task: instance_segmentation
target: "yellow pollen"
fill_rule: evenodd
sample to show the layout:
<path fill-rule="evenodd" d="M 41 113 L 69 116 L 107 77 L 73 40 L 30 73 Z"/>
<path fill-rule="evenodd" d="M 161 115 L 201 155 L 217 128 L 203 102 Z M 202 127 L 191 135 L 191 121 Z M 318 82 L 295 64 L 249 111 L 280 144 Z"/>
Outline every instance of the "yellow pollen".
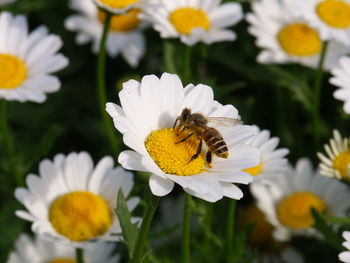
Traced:
<path fill-rule="evenodd" d="M 243 171 L 248 173 L 253 176 L 256 176 L 260 174 L 261 172 L 263 163 L 261 161 L 260 164 L 254 167 L 248 168 L 243 170 Z"/>
<path fill-rule="evenodd" d="M 272 242 L 272 236 L 273 226 L 268 222 L 266 220 L 264 215 L 256 205 L 250 205 L 239 215 L 238 220 L 238 225 L 240 225 L 244 227 L 246 227 L 251 224 L 254 223 L 254 227 L 253 231 L 249 237 L 249 242 L 253 245 L 266 245 L 266 243 Z"/>
<path fill-rule="evenodd" d="M 344 1 L 340 0 L 324 0 L 317 5 L 317 13 L 321 20 L 327 24 L 328 25 L 332 27 L 343 29 L 348 28 L 350 25 L 350 5 Z"/>
<path fill-rule="evenodd" d="M 314 194 L 309 192 L 296 192 L 284 198 L 279 204 L 277 208 L 277 212 L 278 218 L 282 225 L 296 230 L 310 228 L 314 224 L 314 220 L 311 213 L 311 207 L 322 213 L 326 211 L 327 207 L 324 201 Z"/>
<path fill-rule="evenodd" d="M 146 140 L 145 143 L 146 148 L 151 157 L 164 173 L 184 176 L 188 176 L 201 173 L 205 167 L 205 160 L 202 154 L 201 154 L 194 160 L 190 162 L 192 156 L 196 153 L 199 143 L 198 139 L 191 138 L 182 143 L 174 144 L 184 138 L 183 137 L 177 136 L 172 128 L 165 128 L 167 129 L 158 130 L 151 133 Z"/>
<path fill-rule="evenodd" d="M 206 13 L 199 9 L 198 9 L 187 7 L 183 8 L 180 8 L 170 13 L 169 18 L 170 21 L 179 33 L 189 35 L 192 31 L 193 29 L 197 28 L 201 28 L 207 31 L 210 27 L 210 22 L 208 17 Z"/>
<path fill-rule="evenodd" d="M 336 156 L 333 162 L 333 168 L 337 170 L 340 174 L 342 178 L 344 178 L 348 176 L 348 168 L 350 165 L 350 149 L 349 151 L 343 152 Z"/>
<path fill-rule="evenodd" d="M 99 196 L 90 192 L 76 191 L 58 197 L 51 205 L 49 213 L 49 220 L 56 231 L 70 240 L 80 242 L 95 238 L 105 233 L 112 224 L 112 214 L 106 201 Z"/>
<path fill-rule="evenodd" d="M 131 31 L 137 28 L 140 22 L 138 15 L 141 11 L 137 9 L 133 9 L 124 14 L 112 16 L 110 24 L 110 30 L 116 32 L 126 32 Z M 104 23 L 105 21 L 106 16 L 105 12 L 101 11 L 98 12 L 98 17 L 101 23 Z"/>
<path fill-rule="evenodd" d="M 16 88 L 25 81 L 25 80 L 27 76 L 27 69 L 23 61 L 17 57 L 12 55 L 6 54 L 0 54 L 0 89 L 12 89 Z"/>
<path fill-rule="evenodd" d="M 47 263 L 76 263 L 76 261 L 74 260 L 61 258 L 57 258 L 57 259 L 52 260 Z"/>
<path fill-rule="evenodd" d="M 138 0 L 101 0 L 99 1 L 108 6 L 112 8 L 120 9 L 125 8 L 129 6 L 138 2 L 140 1 Z"/>
<path fill-rule="evenodd" d="M 288 25 L 287 25 L 280 30 L 277 36 L 280 45 L 285 52 L 291 55 L 300 56 L 312 56 L 316 55 L 320 53 L 322 48 L 322 42 L 317 32 L 317 31 L 305 24 L 301 23 L 293 23 Z"/>

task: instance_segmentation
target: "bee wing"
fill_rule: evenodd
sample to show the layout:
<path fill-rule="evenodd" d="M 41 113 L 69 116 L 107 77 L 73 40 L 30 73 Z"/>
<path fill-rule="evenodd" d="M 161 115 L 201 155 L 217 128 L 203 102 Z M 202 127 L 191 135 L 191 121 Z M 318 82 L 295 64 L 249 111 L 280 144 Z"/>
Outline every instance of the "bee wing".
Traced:
<path fill-rule="evenodd" d="M 207 119 L 209 124 L 224 126 L 233 126 L 237 124 L 242 124 L 242 121 L 239 119 L 223 117 L 208 117 Z"/>

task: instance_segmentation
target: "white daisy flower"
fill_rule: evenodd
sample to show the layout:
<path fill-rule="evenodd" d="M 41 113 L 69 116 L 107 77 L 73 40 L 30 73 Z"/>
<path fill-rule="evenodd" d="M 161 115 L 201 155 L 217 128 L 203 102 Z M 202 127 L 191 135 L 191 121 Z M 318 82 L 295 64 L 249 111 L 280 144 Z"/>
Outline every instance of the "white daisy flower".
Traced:
<path fill-rule="evenodd" d="M 0 98 L 7 100 L 14 100 L 22 102 L 29 101 L 40 103 L 46 101 L 46 93 L 56 92 L 60 87 L 60 82 L 58 78 L 49 74 L 62 69 L 67 66 L 68 61 L 62 54 L 56 53 L 62 47 L 62 40 L 56 35 L 49 34 L 47 28 L 42 26 L 28 34 L 28 24 L 25 16 L 21 15 L 14 16 L 7 12 L 0 12 Z"/>
<path fill-rule="evenodd" d="M 46 159 L 41 162 L 39 168 L 39 176 L 30 174 L 26 180 L 29 189 L 17 188 L 15 192 L 15 198 L 25 206 L 28 211 L 16 211 L 16 215 L 24 219 L 32 222 L 32 230 L 38 234 L 59 241 L 70 243 L 76 247 L 83 247 L 95 239 L 110 241 L 119 240 L 121 232 L 120 223 L 114 211 L 116 207 L 118 190 L 122 190 L 125 196 L 129 195 L 133 185 L 133 177 L 131 173 L 125 171 L 120 167 L 115 168 L 112 157 L 105 157 L 99 161 L 95 168 L 90 155 L 84 151 L 80 153 L 71 153 L 67 156 L 60 154 L 56 155 L 52 161 Z M 128 201 L 128 209 L 133 211 L 139 200 L 135 197 Z"/>
<path fill-rule="evenodd" d="M 344 231 L 342 235 L 345 240 L 345 242 L 343 242 L 343 246 L 348 250 L 344 252 L 341 252 L 339 255 L 339 260 L 346 263 L 350 263 L 350 232 L 348 231 Z"/>
<path fill-rule="evenodd" d="M 336 180 L 324 177 L 313 171 L 311 162 L 307 159 L 300 159 L 297 163 L 295 169 L 290 169 L 290 171 L 283 176 L 275 177 L 268 185 L 255 183 L 251 187 L 252 192 L 257 201 L 258 206 L 264 213 L 267 220 L 275 227 L 273 235 L 276 240 L 283 241 L 288 241 L 293 235 L 316 236 L 319 234 L 312 228 L 314 221 L 311 212 L 311 207 L 322 213 L 326 213 L 335 216 L 344 216 L 349 207 L 349 203 L 341 201 L 350 199 L 350 193 L 348 187 Z"/>
<path fill-rule="evenodd" d="M 15 243 L 15 250 L 10 253 L 7 263 L 28 263 L 29 258 L 31 263 L 41 263 L 45 262 L 52 263 L 72 263 L 76 262 L 76 256 L 74 247 L 56 242 L 49 241 L 39 236 L 33 239 L 26 234 L 22 234 Z M 100 241 L 98 241 L 86 247 L 84 251 L 84 262 L 89 263 L 115 263 L 119 262 L 120 255 L 114 253 L 115 248 L 114 244 Z"/>
<path fill-rule="evenodd" d="M 267 64 L 276 63 L 280 64 L 293 63 L 299 63 L 305 66 L 314 67 L 318 66 L 321 50 L 322 52 L 323 43 L 316 28 L 311 26 L 303 19 L 299 15 L 295 1 L 287 0 L 264 0 L 252 2 L 252 13 L 247 14 L 246 19 L 250 24 L 248 29 L 249 33 L 256 37 L 256 45 L 263 49 L 257 57 L 257 62 Z M 329 70 L 337 64 L 339 57 L 345 54 L 348 50 L 343 46 L 335 42 L 330 42 L 324 65 L 325 69 Z"/>
<path fill-rule="evenodd" d="M 190 46 L 195 44 L 200 41 L 206 44 L 211 44 L 215 42 L 228 41 L 232 41 L 236 39 L 236 35 L 232 30 L 228 30 L 227 27 L 231 27 L 237 23 L 242 19 L 243 15 L 241 6 L 237 3 L 227 3 L 221 4 L 219 0 L 181 0 L 177 1 L 159 0 L 157 5 L 150 5 L 145 8 L 143 18 L 152 22 L 155 30 L 159 32 L 162 38 L 175 38 L 179 37 L 182 42 Z"/>
<path fill-rule="evenodd" d="M 350 58 L 345 56 L 339 59 L 339 67 L 336 68 L 331 71 L 333 77 L 328 81 L 332 84 L 338 87 L 339 87 L 339 89 L 335 91 L 333 95 L 337 99 L 345 102 L 343 107 L 345 112 L 349 114 L 350 114 Z"/>
<path fill-rule="evenodd" d="M 321 154 L 323 153 L 318 153 L 317 155 L 321 161 L 320 166 L 320 173 L 325 176 L 348 180 L 350 179 L 350 141 L 349 143 L 350 138 L 343 138 L 337 129 L 333 131 L 334 137 L 330 140 L 329 144 L 325 144 L 324 148 L 327 154 L 327 155 Z"/>
<path fill-rule="evenodd" d="M 160 79 L 153 75 L 144 76 L 141 82 L 133 80 L 126 82 L 119 96 L 122 107 L 112 103 L 107 103 L 107 110 L 113 119 L 115 126 L 123 135 L 124 143 L 133 150 L 122 152 L 119 156 L 118 160 L 125 169 L 144 171 L 151 173 L 149 184 L 154 195 L 163 196 L 172 191 L 175 183 L 179 184 L 187 193 L 211 202 L 215 202 L 225 196 L 239 200 L 243 195 L 242 191 L 232 183 L 240 183 L 247 184 L 253 180 L 251 176 L 241 170 L 258 165 L 260 158 L 258 150 L 245 144 L 254 134 L 254 130 L 251 126 L 241 125 L 222 127 L 218 125 L 214 126 L 222 136 L 215 137 L 215 147 L 219 147 L 216 153 L 222 152 L 229 155 L 227 159 L 213 156 L 211 168 L 208 164 L 209 154 L 207 159 L 205 155 L 200 149 L 197 134 L 185 141 L 185 131 L 190 131 L 183 126 L 184 131 L 179 132 L 177 127 L 174 131 L 173 126 L 177 118 L 186 108 L 205 117 L 221 117 L 239 119 L 238 110 L 231 105 L 223 105 L 214 100 L 212 88 L 202 84 L 195 86 L 190 84 L 184 88 L 177 75 L 164 73 Z M 195 158 L 197 151 L 199 155 Z"/>
<path fill-rule="evenodd" d="M 288 167 L 287 163 L 287 159 L 285 157 L 289 152 L 289 150 L 284 148 L 276 149 L 280 139 L 276 137 L 270 138 L 270 131 L 266 130 L 259 131 L 261 130 L 256 126 L 254 126 L 257 135 L 246 143 L 259 149 L 261 156 L 261 160 L 258 166 L 247 169 L 245 171 L 254 176 L 254 180 L 261 180 L 268 179 L 275 176 L 279 175 L 285 171 Z"/>
<path fill-rule="evenodd" d="M 145 39 L 141 31 L 145 28 L 145 23 L 138 18 L 140 11 L 139 9 L 133 9 L 124 14 L 113 15 L 111 19 L 110 29 L 107 40 L 106 47 L 107 52 L 111 57 L 115 57 L 120 53 L 130 66 L 135 67 L 138 65 L 145 52 Z M 77 32 L 76 43 L 82 45 L 92 41 L 92 50 L 94 54 L 98 53 L 105 17 L 105 12 L 101 11 L 95 6 L 91 0 L 70 0 L 70 7 L 79 13 L 68 17 L 65 22 L 65 27 L 69 30 Z"/>
<path fill-rule="evenodd" d="M 157 0 L 93 0 L 96 5 L 102 10 L 110 12 L 114 14 L 121 14 L 125 13 L 131 9 L 137 8 L 141 8 L 149 3 L 155 1 L 159 1 Z"/>
<path fill-rule="evenodd" d="M 301 0 L 297 0 L 298 7 L 297 9 L 300 13 L 306 20 L 310 22 L 311 26 L 315 28 L 319 31 L 321 39 L 326 40 L 335 40 L 340 42 L 347 46 L 350 46 L 350 0 L 307 0 L 309 1 Z"/>
<path fill-rule="evenodd" d="M 15 2 L 17 0 L 0 0 L 0 6 L 1 6 Z"/>

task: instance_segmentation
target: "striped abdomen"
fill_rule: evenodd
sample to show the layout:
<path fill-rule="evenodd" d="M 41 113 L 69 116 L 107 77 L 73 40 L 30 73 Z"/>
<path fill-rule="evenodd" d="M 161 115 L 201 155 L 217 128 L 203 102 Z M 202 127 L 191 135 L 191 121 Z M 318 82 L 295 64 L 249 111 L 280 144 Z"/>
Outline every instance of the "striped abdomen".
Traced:
<path fill-rule="evenodd" d="M 203 139 L 209 148 L 211 152 L 212 152 L 219 157 L 224 158 L 228 158 L 228 149 L 227 145 L 222 136 L 215 128 L 208 128 L 203 131 L 204 135 L 202 139 Z"/>

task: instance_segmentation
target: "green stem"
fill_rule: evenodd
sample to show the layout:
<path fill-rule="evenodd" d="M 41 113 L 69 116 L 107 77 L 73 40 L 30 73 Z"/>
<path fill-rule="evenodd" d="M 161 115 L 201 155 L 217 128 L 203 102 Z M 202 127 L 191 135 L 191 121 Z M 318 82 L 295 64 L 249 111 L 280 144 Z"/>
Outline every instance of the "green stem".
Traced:
<path fill-rule="evenodd" d="M 118 155 L 119 143 L 115 135 L 115 130 L 112 124 L 112 120 L 105 110 L 106 105 L 107 101 L 106 88 L 105 69 L 106 59 L 106 43 L 108 36 L 110 24 L 111 22 L 112 14 L 106 11 L 105 16 L 106 14 L 105 21 L 100 43 L 97 64 L 97 82 L 98 96 L 100 109 L 102 116 L 105 129 L 113 151 L 113 152 Z"/>
<path fill-rule="evenodd" d="M 81 248 L 76 248 L 76 259 L 77 263 L 84 263 L 84 250 Z"/>
<path fill-rule="evenodd" d="M 172 41 L 170 40 L 165 40 L 164 42 L 163 51 L 163 55 L 164 67 L 166 72 L 175 74 L 177 73 L 174 56 L 175 51 L 175 47 Z"/>
<path fill-rule="evenodd" d="M 142 221 L 141 227 L 138 233 L 133 253 L 131 262 L 133 263 L 137 263 L 142 262 L 143 252 L 146 242 L 147 244 L 146 240 L 152 220 L 159 203 L 160 197 L 153 195 L 152 196 L 151 201 L 147 208 Z"/>
<path fill-rule="evenodd" d="M 234 237 L 234 230 L 235 218 L 236 200 L 232 199 L 229 200 L 228 209 L 227 220 L 226 231 L 226 235 L 227 255 L 227 262 L 230 262 L 230 260 L 232 256 L 232 252 Z"/>
<path fill-rule="evenodd" d="M 350 218 L 342 217 L 336 217 L 324 215 L 321 214 L 321 217 L 323 217 L 323 219 L 327 221 L 332 223 L 339 224 L 350 225 Z"/>
<path fill-rule="evenodd" d="M 191 47 L 186 45 L 184 54 L 183 69 L 183 73 L 182 80 L 185 85 L 186 85 L 191 82 Z"/>
<path fill-rule="evenodd" d="M 18 172 L 16 167 L 16 163 L 15 159 L 14 152 L 13 142 L 11 138 L 8 124 L 7 115 L 7 105 L 5 100 L 1 100 L 0 121 L 2 137 L 6 154 L 8 159 L 9 169 L 10 174 L 16 179 L 16 183 L 17 185 L 21 185 L 22 184 L 22 180 L 21 176 Z"/>
<path fill-rule="evenodd" d="M 190 246 L 190 233 L 191 215 L 192 196 L 186 193 L 185 195 L 184 208 L 183 220 L 182 239 L 182 263 L 190 263 L 191 261 Z"/>
<path fill-rule="evenodd" d="M 322 86 L 322 83 L 324 71 L 324 63 L 329 43 L 330 42 L 326 41 L 323 44 L 318 66 L 316 72 L 314 83 L 314 96 L 313 107 L 314 105 L 313 112 L 313 131 L 316 150 L 319 149 L 320 143 L 320 134 L 319 132 L 321 120 L 320 113 L 320 102 Z"/>

